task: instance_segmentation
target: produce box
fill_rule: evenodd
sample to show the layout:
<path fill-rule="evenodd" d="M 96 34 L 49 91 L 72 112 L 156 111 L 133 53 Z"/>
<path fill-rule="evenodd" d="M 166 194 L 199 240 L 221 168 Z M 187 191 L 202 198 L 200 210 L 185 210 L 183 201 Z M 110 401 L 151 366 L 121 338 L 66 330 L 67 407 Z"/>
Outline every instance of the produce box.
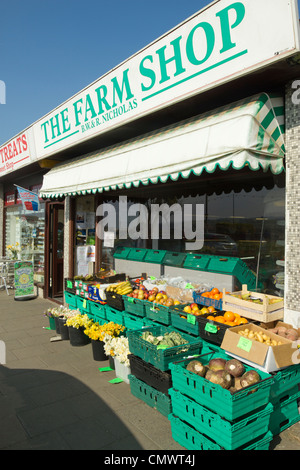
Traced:
<path fill-rule="evenodd" d="M 230 421 L 236 420 L 249 413 L 253 413 L 260 408 L 268 404 L 270 400 L 271 387 L 274 383 L 274 379 L 272 375 L 259 370 L 261 381 L 237 391 L 233 393 L 217 384 L 212 383 L 205 378 L 198 375 L 186 369 L 187 365 L 192 359 L 185 359 L 180 361 L 174 362 L 170 365 L 171 370 L 173 387 L 174 389 L 191 398 L 201 405 L 205 406 L 212 411 L 217 411 L 220 416 Z M 194 358 L 202 362 L 206 366 L 212 358 L 223 358 L 227 360 L 232 358 L 220 350 L 217 352 L 213 351 Z M 246 371 L 257 369 L 244 364 Z"/>
<path fill-rule="evenodd" d="M 145 326 L 144 323 L 143 318 L 138 317 L 134 315 L 132 315 L 125 311 L 123 314 L 124 322 L 124 324 L 126 328 L 126 330 L 132 330 L 141 329 Z"/>
<path fill-rule="evenodd" d="M 70 292 L 65 291 L 64 294 L 65 301 L 69 306 L 69 308 L 74 309 L 78 308 L 77 307 L 77 301 L 78 297 L 74 294 L 68 293 Z"/>
<path fill-rule="evenodd" d="M 95 285 L 89 285 L 88 290 L 88 297 L 91 301 L 96 302 L 101 304 L 105 304 L 106 302 L 106 297 L 105 290 L 108 285 L 107 284 L 101 285 L 100 286 L 99 283 Z"/>
<path fill-rule="evenodd" d="M 107 304 L 105 308 L 106 312 L 106 318 L 108 322 L 113 322 L 120 325 L 124 325 L 124 317 L 123 312 L 121 312 L 118 310 L 113 308 L 108 305 Z"/>
<path fill-rule="evenodd" d="M 242 360 L 248 364 L 261 370 L 267 372 L 273 372 L 292 365 L 299 363 L 300 357 L 300 352 L 292 341 L 266 330 L 252 323 L 247 324 L 234 327 L 227 329 L 221 345 L 221 348 L 227 352 L 227 354 Z M 258 341 L 250 337 L 250 332 L 251 336 L 256 333 L 262 338 L 268 336 L 272 341 L 283 343 L 279 345 L 268 345 L 267 343 Z M 249 332 L 247 337 L 241 335 L 240 332 L 244 332 L 246 328 Z"/>
<path fill-rule="evenodd" d="M 90 301 L 90 312 L 93 314 L 96 321 L 100 318 L 102 319 L 106 319 L 106 313 L 105 304 L 98 303 Z"/>
<path fill-rule="evenodd" d="M 197 320 L 197 316 L 187 313 L 183 312 L 184 306 L 186 305 L 177 306 L 171 307 L 171 323 L 175 328 L 193 336 L 199 336 L 199 329 Z"/>
<path fill-rule="evenodd" d="M 181 420 L 173 414 L 169 414 L 168 418 L 171 424 L 171 430 L 173 439 L 186 449 L 194 451 L 205 450 L 224 450 L 224 448 L 208 437 L 201 433 L 185 422 Z M 270 443 L 273 439 L 273 435 L 271 431 L 268 431 L 265 435 L 253 440 L 245 446 L 235 450 L 269 450 Z"/>
<path fill-rule="evenodd" d="M 162 326 L 154 326 L 141 330 L 129 331 L 127 336 L 129 340 L 129 349 L 131 353 L 150 363 L 159 369 L 165 371 L 170 369 L 170 363 L 185 357 L 199 354 L 202 349 L 202 341 L 198 338 L 193 338 L 190 336 L 180 332 L 180 337 L 187 341 L 187 343 L 171 347 L 156 345 L 142 338 L 143 333 L 146 331 L 155 337 L 164 335 L 168 333 L 174 333 L 174 328 Z"/>
<path fill-rule="evenodd" d="M 76 290 L 75 285 L 75 281 L 71 278 L 67 278 L 64 280 L 65 288 L 65 292 L 69 292 L 70 293 L 75 294 Z"/>
<path fill-rule="evenodd" d="M 270 425 L 270 430 L 272 431 L 273 435 L 277 435 L 300 420 L 300 392 L 298 389 L 294 394 L 288 395 L 284 397 L 274 405 L 274 410 L 271 416 Z"/>
<path fill-rule="evenodd" d="M 231 326 L 220 323 L 215 320 L 208 319 L 207 317 L 213 317 L 217 318 L 218 316 L 223 315 L 224 312 L 219 312 L 215 313 L 211 313 L 202 315 L 196 317 L 197 323 L 198 333 L 201 338 L 209 342 L 211 342 L 217 345 L 221 345 L 226 331 L 229 328 L 231 328 Z"/>
<path fill-rule="evenodd" d="M 274 383 L 271 390 L 271 401 L 276 404 L 277 402 L 282 400 L 286 395 L 293 395 L 297 393 L 300 382 L 300 363 L 291 366 L 283 369 L 275 373 L 274 374 Z"/>
<path fill-rule="evenodd" d="M 87 299 L 89 298 L 88 296 L 88 292 L 84 290 L 81 288 L 76 288 L 76 292 L 75 290 L 76 296 Z"/>
<path fill-rule="evenodd" d="M 151 364 L 146 362 L 140 358 L 132 354 L 128 356 L 130 362 L 130 366 L 132 374 L 138 379 L 157 390 L 169 396 L 169 390 L 172 386 L 172 379 L 170 371 L 162 371 L 158 369 Z"/>
<path fill-rule="evenodd" d="M 166 325 L 170 325 L 171 323 L 171 307 L 148 301 L 144 301 L 145 315 L 147 318 L 159 323 Z"/>
<path fill-rule="evenodd" d="M 135 377 L 134 375 L 130 374 L 129 379 L 131 393 L 139 399 L 143 401 L 148 405 L 153 408 L 154 408 L 162 414 L 167 417 L 171 412 L 171 400 L 168 396 L 143 382 Z"/>
<path fill-rule="evenodd" d="M 170 389 L 172 408 L 172 412 L 180 419 L 191 425 L 197 430 L 212 439 L 226 450 L 234 450 L 244 445 L 248 444 L 250 440 L 254 439 L 266 434 L 269 429 L 270 417 L 273 410 L 273 405 L 269 403 L 255 413 L 251 413 L 233 422 L 224 419 L 217 413 L 206 408 L 190 398 L 173 389 Z"/>
<path fill-rule="evenodd" d="M 283 319 L 284 313 L 284 299 L 274 296 L 248 291 L 247 286 L 243 285 L 242 291 L 235 292 L 227 294 L 223 290 L 223 309 L 237 313 L 250 319 L 267 323 L 276 320 Z"/>
<path fill-rule="evenodd" d="M 107 305 L 108 305 L 114 309 L 121 311 L 123 311 L 125 310 L 124 301 L 124 297 L 126 296 L 123 296 L 115 292 L 109 291 L 108 292 L 106 288 L 105 293 L 106 299 Z"/>
<path fill-rule="evenodd" d="M 198 304 L 207 306 L 212 306 L 217 310 L 227 310 L 223 305 L 223 300 L 216 300 L 205 297 L 204 298 L 201 294 L 194 291 L 193 294 L 193 301 Z"/>
<path fill-rule="evenodd" d="M 84 314 L 90 314 L 91 312 L 90 306 L 90 302 L 85 298 L 78 297 L 77 302 L 77 308 Z"/>
<path fill-rule="evenodd" d="M 125 295 L 123 296 L 124 310 L 127 312 L 140 317 L 144 317 L 146 316 L 145 307 L 145 301 Z"/>

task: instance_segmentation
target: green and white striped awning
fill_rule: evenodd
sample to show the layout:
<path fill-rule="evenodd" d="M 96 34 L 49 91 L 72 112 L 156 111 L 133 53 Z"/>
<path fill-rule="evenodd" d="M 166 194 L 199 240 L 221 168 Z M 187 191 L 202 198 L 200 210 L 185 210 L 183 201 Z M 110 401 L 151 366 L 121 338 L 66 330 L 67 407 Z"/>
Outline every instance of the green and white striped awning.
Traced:
<path fill-rule="evenodd" d="M 238 170 L 247 165 L 252 170 L 271 170 L 275 175 L 283 171 L 285 151 L 284 138 L 284 103 L 283 98 L 262 93 L 203 114 L 131 140 L 86 155 L 55 167 L 45 175 L 40 195 L 45 198 L 55 198 L 67 195 L 90 194 L 111 190 L 128 188 L 171 180 L 177 180 L 180 176 L 187 179 L 191 174 L 200 175 L 204 170 L 211 173 L 217 169 L 226 170 L 231 168 Z"/>

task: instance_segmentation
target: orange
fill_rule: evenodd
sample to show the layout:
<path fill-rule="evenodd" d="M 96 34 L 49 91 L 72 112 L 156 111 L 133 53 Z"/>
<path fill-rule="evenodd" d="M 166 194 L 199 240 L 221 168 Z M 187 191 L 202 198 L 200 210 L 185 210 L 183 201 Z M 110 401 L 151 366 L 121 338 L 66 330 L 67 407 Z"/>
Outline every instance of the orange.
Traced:
<path fill-rule="evenodd" d="M 218 294 L 220 293 L 218 289 L 217 288 L 213 288 L 211 291 L 212 296 L 213 295 Z"/>
<path fill-rule="evenodd" d="M 209 295 L 209 293 L 207 292 L 205 292 L 201 294 L 201 296 L 206 297 L 210 296 Z"/>
<path fill-rule="evenodd" d="M 220 300 L 221 296 L 220 294 L 214 294 L 213 297 L 214 300 Z"/>
<path fill-rule="evenodd" d="M 227 320 L 225 324 L 229 326 L 236 326 L 236 323 L 234 322 L 228 321 Z"/>
<path fill-rule="evenodd" d="M 234 313 L 230 311 L 226 311 L 224 314 L 224 318 L 225 320 L 230 322 L 234 322 L 235 318 L 235 317 Z"/>
<path fill-rule="evenodd" d="M 242 317 L 241 319 L 240 317 L 239 324 L 247 324 L 248 322 L 248 320 Z"/>
<path fill-rule="evenodd" d="M 207 316 L 208 321 L 209 320 L 213 320 L 214 322 L 215 319 L 216 318 L 211 315 Z"/>
<path fill-rule="evenodd" d="M 223 316 L 217 316 L 216 318 L 215 316 L 215 321 L 219 322 L 220 323 L 225 323 L 225 320 Z"/>

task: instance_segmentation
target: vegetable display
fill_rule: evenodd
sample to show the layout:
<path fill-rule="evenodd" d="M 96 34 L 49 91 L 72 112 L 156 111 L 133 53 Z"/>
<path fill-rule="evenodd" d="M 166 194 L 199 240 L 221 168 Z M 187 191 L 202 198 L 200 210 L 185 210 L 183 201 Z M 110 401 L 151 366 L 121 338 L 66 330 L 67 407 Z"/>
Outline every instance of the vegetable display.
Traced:
<path fill-rule="evenodd" d="M 227 360 L 223 358 L 212 358 L 206 366 L 200 360 L 193 360 L 188 363 L 186 367 L 187 370 L 196 374 L 217 385 L 219 385 L 223 388 L 228 390 L 232 393 L 259 382 L 261 378 L 258 372 L 254 370 L 245 371 L 245 367 L 243 363 L 236 359 Z"/>
<path fill-rule="evenodd" d="M 156 336 L 154 336 L 151 332 L 147 331 L 146 331 L 142 333 L 141 338 L 146 341 L 152 344 L 157 346 L 172 347 L 188 343 L 188 341 L 183 338 L 180 334 L 180 333 L 174 331 L 165 333 L 164 335 Z"/>

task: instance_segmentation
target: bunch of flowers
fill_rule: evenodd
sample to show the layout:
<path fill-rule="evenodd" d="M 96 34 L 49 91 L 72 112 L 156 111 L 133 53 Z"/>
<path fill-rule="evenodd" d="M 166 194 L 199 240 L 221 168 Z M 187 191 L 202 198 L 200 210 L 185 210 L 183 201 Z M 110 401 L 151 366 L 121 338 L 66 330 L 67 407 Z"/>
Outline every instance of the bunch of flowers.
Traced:
<path fill-rule="evenodd" d="M 77 329 L 83 328 L 86 329 L 90 327 L 90 326 L 93 322 L 88 316 L 87 314 L 82 315 L 81 313 L 77 313 L 76 315 L 72 315 L 68 318 L 67 319 L 66 324 L 67 326 L 71 326 Z"/>
<path fill-rule="evenodd" d="M 20 252 L 19 244 L 18 242 L 14 244 L 16 245 L 11 244 L 11 245 L 6 246 L 7 254 L 10 259 L 17 259 Z"/>
<path fill-rule="evenodd" d="M 85 328 L 84 332 L 90 339 L 95 340 L 104 341 L 105 336 L 106 337 L 113 338 L 119 336 L 122 331 L 124 331 L 125 327 L 121 325 L 111 322 L 101 325 L 97 322 L 92 322 Z"/>
<path fill-rule="evenodd" d="M 116 358 L 121 363 L 129 367 L 130 363 L 128 356 L 130 354 L 128 342 L 128 338 L 123 336 L 119 337 L 112 337 L 108 335 L 104 337 L 104 350 L 106 354 Z"/>
<path fill-rule="evenodd" d="M 45 313 L 43 314 L 47 317 L 52 318 L 62 317 L 66 319 L 76 315 L 80 313 L 80 311 L 78 310 L 73 310 L 66 307 L 62 305 L 60 305 L 60 306 L 47 309 Z"/>

